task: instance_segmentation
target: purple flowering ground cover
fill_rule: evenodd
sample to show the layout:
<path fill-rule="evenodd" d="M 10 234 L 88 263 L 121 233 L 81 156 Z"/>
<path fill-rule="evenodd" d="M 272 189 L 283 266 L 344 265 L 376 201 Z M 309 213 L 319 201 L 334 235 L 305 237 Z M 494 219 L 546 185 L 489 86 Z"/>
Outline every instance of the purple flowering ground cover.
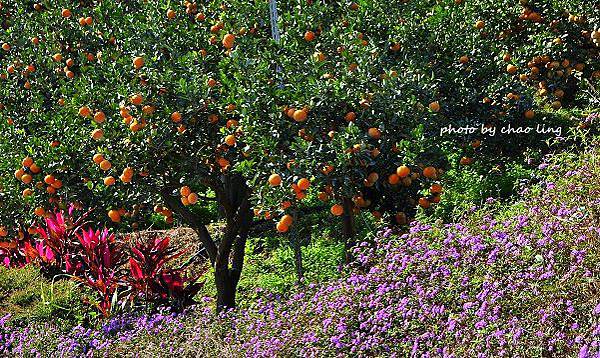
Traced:
<path fill-rule="evenodd" d="M 524 189 L 518 202 L 507 206 L 490 199 L 486 204 L 467 213 L 460 222 L 445 225 L 414 222 L 406 234 L 384 230 L 356 247 L 357 263 L 339 280 L 320 285 L 313 285 L 285 297 L 265 296 L 249 308 L 215 317 L 209 302 L 180 314 L 131 315 L 113 318 L 97 329 L 62 329 L 49 323 L 22 327 L 13 326 L 7 316 L 0 320 L 0 356 L 119 356 L 320 357 L 371 356 L 394 357 L 498 357 L 562 356 L 589 357 L 600 356 L 600 188 L 600 164 L 598 151 L 590 151 L 579 157 L 562 156 L 542 166 L 546 179 L 541 184 Z"/>

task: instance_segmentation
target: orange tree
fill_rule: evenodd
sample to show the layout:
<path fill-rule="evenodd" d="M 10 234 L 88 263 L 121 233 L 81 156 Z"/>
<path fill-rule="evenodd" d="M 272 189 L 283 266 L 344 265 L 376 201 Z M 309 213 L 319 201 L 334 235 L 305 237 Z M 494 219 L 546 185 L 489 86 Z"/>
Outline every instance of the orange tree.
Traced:
<path fill-rule="evenodd" d="M 456 155 L 465 166 L 475 157 L 505 151 L 513 153 L 517 141 L 499 137 L 439 137 L 439 130 L 444 125 L 474 126 L 547 120 L 534 111 L 546 102 L 533 96 L 538 93 L 557 109 L 553 96 L 570 98 L 565 105 L 577 102 L 579 82 L 598 73 L 593 31 L 598 12 L 579 1 L 563 1 L 579 14 L 573 20 L 555 5 L 483 1 L 412 1 L 368 2 L 278 1 L 282 39 L 279 45 L 270 40 L 267 2 L 218 1 L 200 2 L 29 2 L 3 3 L 0 93 L 2 196 L 0 211 L 3 235 L 14 235 L 51 209 L 71 202 L 96 208 L 96 219 L 118 226 L 146 227 L 158 216 L 170 225 L 176 218 L 195 229 L 214 268 L 219 308 L 234 306 L 236 287 L 242 270 L 245 244 L 253 222 L 252 213 L 277 221 L 276 228 L 285 233 L 306 207 L 322 208 L 318 198 L 334 216 L 341 216 L 348 249 L 353 245 L 354 213 L 367 208 L 376 217 L 384 216 L 405 225 L 420 206 L 424 211 L 441 199 L 440 176 Z M 210 234 L 201 210 L 208 200 L 216 200 L 225 225 L 222 235 Z"/>

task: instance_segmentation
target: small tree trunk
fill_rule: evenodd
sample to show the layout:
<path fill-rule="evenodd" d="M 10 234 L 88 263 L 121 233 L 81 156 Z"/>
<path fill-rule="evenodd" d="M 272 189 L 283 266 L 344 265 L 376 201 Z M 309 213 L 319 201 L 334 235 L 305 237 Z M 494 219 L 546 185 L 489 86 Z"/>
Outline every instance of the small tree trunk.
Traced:
<path fill-rule="evenodd" d="M 230 273 L 230 271 L 227 267 L 215 268 L 215 280 L 217 291 L 217 312 L 219 312 L 230 309 L 235 308 L 236 302 L 236 298 L 237 280 L 234 279 Z"/>
<path fill-rule="evenodd" d="M 294 246 L 293 244 L 294 251 L 295 265 L 297 278 L 297 282 L 298 286 L 303 284 L 304 274 L 302 256 L 302 250 L 301 244 L 298 240 L 294 240 Z"/>
<path fill-rule="evenodd" d="M 352 253 L 352 249 L 355 245 L 355 239 L 356 233 L 354 217 L 352 210 L 353 208 L 353 204 L 351 198 L 344 198 L 343 203 L 344 210 L 343 219 L 343 233 L 345 245 L 345 259 L 346 265 L 353 261 Z"/>

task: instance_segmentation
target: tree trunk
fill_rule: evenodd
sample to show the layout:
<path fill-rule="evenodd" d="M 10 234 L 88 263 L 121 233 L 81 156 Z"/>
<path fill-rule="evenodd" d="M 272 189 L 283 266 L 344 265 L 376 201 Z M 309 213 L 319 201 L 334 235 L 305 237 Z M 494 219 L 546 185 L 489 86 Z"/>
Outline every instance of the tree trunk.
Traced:
<path fill-rule="evenodd" d="M 226 267 L 216 268 L 214 273 L 217 292 L 217 312 L 221 312 L 230 309 L 235 308 L 236 302 L 236 293 L 238 280 L 231 276 L 231 271 Z"/>
<path fill-rule="evenodd" d="M 297 278 L 297 283 L 298 285 L 302 285 L 304 280 L 304 274 L 302 256 L 302 248 L 301 244 L 299 240 L 294 240 L 293 246 L 294 250 L 295 265 Z"/>
<path fill-rule="evenodd" d="M 353 261 L 352 253 L 352 249 L 355 245 L 355 239 L 356 233 L 354 217 L 352 210 L 353 210 L 353 203 L 351 198 L 344 198 L 343 201 L 344 212 L 343 217 L 343 233 L 345 245 L 345 259 L 346 265 Z"/>

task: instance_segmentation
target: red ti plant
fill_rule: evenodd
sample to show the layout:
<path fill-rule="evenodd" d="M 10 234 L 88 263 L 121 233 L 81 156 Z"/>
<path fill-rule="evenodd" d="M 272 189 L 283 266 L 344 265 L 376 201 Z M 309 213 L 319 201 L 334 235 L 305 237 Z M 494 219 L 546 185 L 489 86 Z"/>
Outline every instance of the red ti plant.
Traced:
<path fill-rule="evenodd" d="M 118 287 L 122 279 L 120 269 L 124 263 L 124 254 L 123 245 L 116 240 L 114 234 L 110 234 L 106 228 L 101 231 L 85 230 L 81 229 L 81 234 L 76 234 L 82 247 L 80 253 L 70 258 L 65 259 L 68 268 L 67 272 L 74 275 L 74 279 L 93 289 L 99 296 L 99 302 L 98 307 L 102 314 L 106 317 L 110 316 L 112 303 L 117 301 Z M 70 263 L 72 259 L 80 264 L 76 267 Z"/>
<path fill-rule="evenodd" d="M 169 303 L 174 309 L 181 309 L 194 303 L 193 298 L 203 286 L 203 282 L 196 282 L 199 276 L 192 277 L 182 268 L 177 269 L 165 267 L 169 263 L 185 254 L 185 250 L 177 252 L 169 247 L 170 241 L 169 237 L 162 238 L 157 237 L 143 242 L 137 242 L 131 249 L 132 253 L 129 262 L 131 276 L 127 279 L 132 291 L 131 299 L 141 297 L 147 301 L 151 301 L 159 303 Z"/>

